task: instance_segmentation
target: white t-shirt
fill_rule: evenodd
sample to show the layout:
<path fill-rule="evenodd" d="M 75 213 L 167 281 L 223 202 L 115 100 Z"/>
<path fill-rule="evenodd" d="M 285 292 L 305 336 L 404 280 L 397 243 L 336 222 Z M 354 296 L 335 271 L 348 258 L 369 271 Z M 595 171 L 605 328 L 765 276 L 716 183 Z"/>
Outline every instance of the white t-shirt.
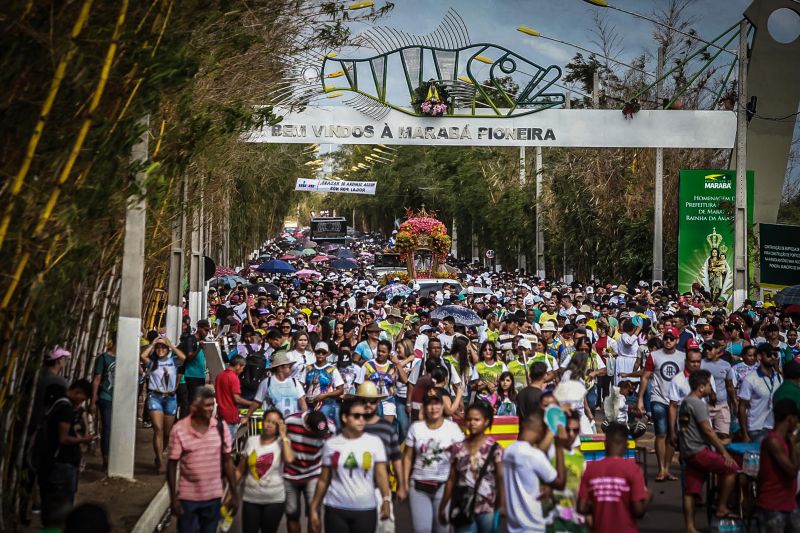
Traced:
<path fill-rule="evenodd" d="M 405 442 L 406 446 L 414 447 L 415 453 L 414 463 L 411 474 L 411 478 L 417 480 L 443 482 L 447 480 L 450 470 L 450 462 L 451 458 L 450 447 L 454 443 L 463 441 L 465 437 L 459 426 L 451 420 L 445 419 L 440 427 L 434 430 L 430 429 L 424 421 L 416 421 L 410 427 Z"/>
<path fill-rule="evenodd" d="M 429 339 L 428 335 L 423 333 L 418 335 L 415 341 L 414 350 L 415 354 L 417 358 L 422 358 L 427 355 Z"/>
<path fill-rule="evenodd" d="M 448 335 L 445 333 L 438 333 L 438 337 L 441 342 L 442 346 L 442 353 L 450 353 L 452 349 L 453 340 L 455 335 Z"/>
<path fill-rule="evenodd" d="M 426 359 L 418 359 L 413 362 L 412 369 L 408 377 L 408 382 L 414 386 L 422 373 Z M 461 378 L 453 365 L 448 361 L 440 357 L 440 364 L 448 369 L 450 378 L 450 385 L 460 385 L 462 382 Z"/>
<path fill-rule="evenodd" d="M 281 503 L 285 501 L 285 491 L 282 470 L 283 466 L 281 442 L 279 438 L 269 444 L 262 446 L 260 435 L 248 437 L 244 453 L 247 463 L 243 496 L 243 501 L 256 504 Z"/>
<path fill-rule="evenodd" d="M 644 366 L 644 370 L 652 372 L 652 376 L 651 380 L 653 384 L 651 399 L 652 402 L 657 402 L 668 405 L 669 403 L 667 396 L 670 384 L 674 377 L 680 374 L 684 371 L 685 363 L 685 353 L 677 350 L 669 354 L 662 350 L 658 350 L 651 353 Z"/>
<path fill-rule="evenodd" d="M 280 411 L 284 418 L 300 411 L 298 399 L 305 396 L 305 392 L 299 380 L 292 377 L 287 378 L 285 381 L 281 381 L 275 376 L 270 376 L 261 381 L 258 388 L 254 400 L 264 404 L 264 408 L 274 407 Z"/>
<path fill-rule="evenodd" d="M 304 381 L 305 375 L 305 370 L 308 365 L 314 364 L 316 360 L 315 356 L 312 351 L 306 350 L 304 353 L 297 350 L 293 350 L 286 353 L 287 357 L 293 362 L 292 367 L 292 377 L 301 381 Z"/>
<path fill-rule="evenodd" d="M 772 429 L 774 425 L 774 418 L 772 410 L 772 396 L 783 380 L 778 372 L 774 370 L 771 378 L 766 376 L 759 368 L 746 376 L 742 383 L 738 393 L 739 399 L 748 400 L 750 403 L 747 415 L 747 427 L 750 432 L 764 429 Z"/>
<path fill-rule="evenodd" d="M 671 380 L 667 394 L 667 399 L 671 402 L 675 402 L 680 404 L 691 391 L 691 390 L 686 372 L 685 370 Z M 714 379 L 710 381 L 713 390 L 716 395 L 717 391 Z M 703 399 L 708 403 L 708 397 Z"/>
<path fill-rule="evenodd" d="M 537 533 L 545 531 L 545 521 L 540 500 L 540 482 L 551 483 L 556 479 L 557 473 L 555 469 L 542 451 L 532 446 L 527 441 L 516 441 L 506 449 L 503 458 L 503 474 L 507 514 L 507 528 L 509 533 Z"/>
<path fill-rule="evenodd" d="M 363 382 L 365 373 L 363 367 L 351 363 L 351 364 L 340 369 L 338 369 L 344 384 L 344 395 L 355 395 L 357 386 Z"/>
<path fill-rule="evenodd" d="M 380 438 L 364 432 L 359 438 L 349 439 L 340 433 L 326 441 L 323 451 L 322 464 L 331 468 L 332 472 L 329 488 L 323 500 L 324 505 L 343 510 L 372 510 L 376 509 L 375 492 L 375 464 L 387 462 L 385 447 Z"/>

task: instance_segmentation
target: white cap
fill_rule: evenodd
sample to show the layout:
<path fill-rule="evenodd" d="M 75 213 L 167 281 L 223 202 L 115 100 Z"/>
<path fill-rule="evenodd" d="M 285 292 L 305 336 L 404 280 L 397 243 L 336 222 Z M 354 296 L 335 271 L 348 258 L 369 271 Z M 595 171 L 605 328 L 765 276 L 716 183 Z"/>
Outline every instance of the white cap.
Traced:
<path fill-rule="evenodd" d="M 528 349 L 526 350 L 531 350 L 532 348 L 531 342 L 524 338 L 523 338 L 519 340 L 518 345 L 521 348 Z"/>
<path fill-rule="evenodd" d="M 587 320 L 586 316 L 582 314 L 580 314 L 576 316 L 574 320 L 576 322 L 583 320 Z"/>
<path fill-rule="evenodd" d="M 317 351 L 321 351 L 330 352 L 329 346 L 326 342 L 320 341 L 315 345 L 314 349 L 315 353 Z"/>

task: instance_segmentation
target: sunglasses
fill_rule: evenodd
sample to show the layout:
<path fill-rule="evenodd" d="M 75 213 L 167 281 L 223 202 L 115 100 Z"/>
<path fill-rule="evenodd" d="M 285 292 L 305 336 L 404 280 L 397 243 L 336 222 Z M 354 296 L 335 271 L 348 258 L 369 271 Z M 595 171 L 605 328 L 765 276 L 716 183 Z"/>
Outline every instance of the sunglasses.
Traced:
<path fill-rule="evenodd" d="M 665 341 L 675 341 L 676 339 L 676 337 L 667 335 L 669 336 L 664 336 L 663 339 Z"/>
<path fill-rule="evenodd" d="M 378 399 L 364 399 L 363 402 L 370 405 L 377 405 L 379 401 Z"/>
<path fill-rule="evenodd" d="M 356 420 L 366 419 L 367 415 L 366 413 L 352 413 L 348 415 Z"/>

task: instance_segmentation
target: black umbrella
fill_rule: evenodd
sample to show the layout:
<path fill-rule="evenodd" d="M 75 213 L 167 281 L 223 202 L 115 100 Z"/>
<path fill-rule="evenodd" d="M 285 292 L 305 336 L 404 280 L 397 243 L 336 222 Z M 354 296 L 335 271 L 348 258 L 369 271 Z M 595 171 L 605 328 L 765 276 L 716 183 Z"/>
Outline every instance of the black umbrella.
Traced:
<path fill-rule="evenodd" d="M 452 316 L 457 324 L 469 327 L 483 325 L 483 320 L 472 310 L 467 308 L 455 305 L 446 305 L 436 308 L 431 313 L 429 317 L 441 320 L 448 316 Z"/>
<path fill-rule="evenodd" d="M 341 259 L 353 259 L 354 255 L 352 251 L 348 248 L 340 248 L 337 252 L 337 257 Z"/>
<path fill-rule="evenodd" d="M 777 304 L 785 306 L 787 305 L 800 304 L 800 285 L 794 285 L 792 286 L 786 287 L 776 294 L 774 300 Z"/>
<path fill-rule="evenodd" d="M 249 284 L 244 286 L 250 294 L 257 293 L 259 288 L 262 287 L 266 289 L 267 293 L 275 297 L 280 294 L 280 289 L 275 285 L 271 283 L 267 282 L 260 282 Z"/>

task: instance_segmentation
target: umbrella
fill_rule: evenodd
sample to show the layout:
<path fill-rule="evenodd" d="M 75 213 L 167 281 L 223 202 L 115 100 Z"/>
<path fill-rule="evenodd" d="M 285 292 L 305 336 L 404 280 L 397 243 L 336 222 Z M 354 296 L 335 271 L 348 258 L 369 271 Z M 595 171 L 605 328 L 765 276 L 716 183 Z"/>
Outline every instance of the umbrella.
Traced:
<path fill-rule="evenodd" d="M 780 305 L 785 305 L 800 304 L 800 285 L 792 285 L 794 286 L 785 287 L 775 295 L 774 301 Z"/>
<path fill-rule="evenodd" d="M 280 289 L 275 285 L 271 283 L 267 282 L 252 283 L 254 284 L 245 285 L 245 288 L 251 293 L 256 293 L 260 287 L 266 288 L 267 293 L 273 296 L 276 296 L 280 294 Z"/>
<path fill-rule="evenodd" d="M 477 326 L 483 324 L 483 320 L 472 310 L 464 307 L 453 305 L 445 305 L 437 308 L 431 312 L 430 317 L 441 320 L 448 316 L 452 316 L 455 320 L 456 324 L 463 325 L 467 327 Z"/>
<path fill-rule="evenodd" d="M 304 247 L 307 248 L 317 248 L 318 246 L 319 245 L 315 242 L 311 240 L 306 240 L 303 244 Z"/>
<path fill-rule="evenodd" d="M 288 235 L 284 237 L 284 241 L 285 240 L 288 242 L 295 242 L 296 240 L 295 238 L 290 235 Z"/>
<path fill-rule="evenodd" d="M 398 296 L 404 297 L 408 295 L 413 292 L 411 288 L 401 283 L 394 283 L 386 286 L 382 288 L 378 291 L 378 294 L 382 294 L 386 296 L 388 301 L 390 301 L 394 298 Z"/>
<path fill-rule="evenodd" d="M 284 255 L 279 258 L 279 260 L 284 261 L 288 261 L 295 260 L 296 258 L 295 256 L 291 255 Z"/>
<path fill-rule="evenodd" d="M 307 277 L 316 276 L 321 277 L 321 276 L 320 272 L 314 270 L 308 269 L 303 269 L 301 270 L 296 272 L 297 277 Z"/>
<path fill-rule="evenodd" d="M 302 255 L 309 256 L 316 255 L 316 251 L 314 249 L 310 248 L 306 248 L 301 251 Z"/>
<path fill-rule="evenodd" d="M 456 274 L 460 273 L 460 270 L 456 267 L 447 264 L 443 264 L 445 265 L 442 265 L 445 271 L 449 274 Z"/>
<path fill-rule="evenodd" d="M 297 257 L 303 255 L 303 252 L 300 250 L 295 250 L 293 249 L 286 252 L 287 257 L 288 256 L 293 256 Z"/>
<path fill-rule="evenodd" d="M 270 273 L 281 273 L 288 274 L 293 273 L 297 270 L 285 261 L 277 260 L 270 260 L 263 263 L 257 267 L 257 270 Z"/>
<path fill-rule="evenodd" d="M 339 270 L 353 270 L 358 268 L 358 264 L 354 261 L 350 259 L 339 258 L 331 262 L 330 265 L 333 268 Z"/>
<path fill-rule="evenodd" d="M 323 248 L 326 252 L 330 252 L 336 250 L 340 247 L 340 245 L 335 243 L 328 243 L 330 244 L 326 244 Z"/>
<path fill-rule="evenodd" d="M 326 262 L 330 261 L 331 258 L 327 256 L 321 255 L 320 255 L 311 259 L 312 264 L 313 263 L 319 263 Z"/>
<path fill-rule="evenodd" d="M 235 275 L 232 276 L 228 275 L 215 277 L 209 280 L 209 284 L 214 287 L 227 286 L 225 287 L 231 288 L 235 287 L 237 283 L 246 283 L 247 280 L 239 276 Z"/>
<path fill-rule="evenodd" d="M 355 258 L 353 253 L 350 249 L 346 248 L 340 248 L 337 253 L 337 257 L 341 259 L 351 259 Z"/>
<path fill-rule="evenodd" d="M 233 268 L 221 266 L 217 266 L 213 276 L 219 277 L 224 276 L 234 276 L 238 274 Z"/>

